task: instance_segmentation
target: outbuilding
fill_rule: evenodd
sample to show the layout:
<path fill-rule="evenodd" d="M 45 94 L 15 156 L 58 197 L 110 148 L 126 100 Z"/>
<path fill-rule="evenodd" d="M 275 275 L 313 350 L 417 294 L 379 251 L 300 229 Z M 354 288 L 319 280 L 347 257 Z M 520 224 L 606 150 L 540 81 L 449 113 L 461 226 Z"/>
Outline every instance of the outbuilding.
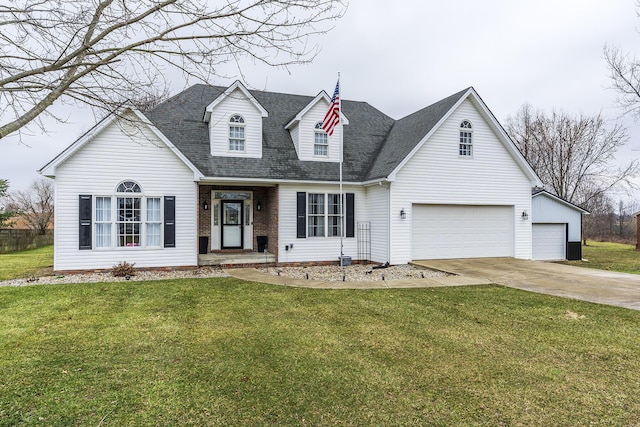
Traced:
<path fill-rule="evenodd" d="M 582 234 L 582 215 L 589 215 L 589 212 L 545 190 L 537 188 L 532 191 L 532 259 L 537 260 L 580 260 L 582 256 L 581 238 Z"/>

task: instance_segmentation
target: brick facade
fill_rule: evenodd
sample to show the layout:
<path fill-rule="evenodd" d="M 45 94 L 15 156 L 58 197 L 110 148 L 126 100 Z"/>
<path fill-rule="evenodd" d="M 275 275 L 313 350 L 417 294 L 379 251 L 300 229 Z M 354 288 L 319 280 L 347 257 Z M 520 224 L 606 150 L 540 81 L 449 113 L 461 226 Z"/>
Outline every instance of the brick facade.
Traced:
<path fill-rule="evenodd" d="M 211 216 L 212 212 L 211 199 L 211 191 L 249 191 L 253 192 L 253 247 L 256 252 L 258 247 L 257 236 L 266 236 L 268 240 L 268 252 L 278 256 L 278 187 L 253 187 L 247 186 L 237 187 L 205 185 L 198 186 L 198 232 L 200 237 L 208 237 L 211 242 Z M 208 206 L 208 210 L 203 209 L 206 202 Z M 260 211 L 256 210 L 260 203 Z M 207 252 L 211 251 L 208 246 Z"/>

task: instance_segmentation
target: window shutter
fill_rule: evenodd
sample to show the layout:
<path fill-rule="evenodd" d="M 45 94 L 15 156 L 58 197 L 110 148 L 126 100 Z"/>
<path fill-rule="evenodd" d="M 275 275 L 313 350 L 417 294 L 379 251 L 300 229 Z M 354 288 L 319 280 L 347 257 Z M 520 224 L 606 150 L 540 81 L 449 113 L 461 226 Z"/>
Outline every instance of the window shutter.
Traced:
<path fill-rule="evenodd" d="M 172 248 L 176 246 L 175 241 L 175 196 L 165 196 L 164 199 L 164 248 Z"/>
<path fill-rule="evenodd" d="M 345 237 L 354 237 L 355 235 L 354 231 L 355 231 L 354 199 L 354 193 L 346 193 L 346 213 L 345 211 L 346 219 L 346 224 Z"/>
<path fill-rule="evenodd" d="M 306 192 L 297 192 L 297 238 L 306 238 Z"/>
<path fill-rule="evenodd" d="M 92 195 L 79 195 L 79 250 L 92 250 Z"/>

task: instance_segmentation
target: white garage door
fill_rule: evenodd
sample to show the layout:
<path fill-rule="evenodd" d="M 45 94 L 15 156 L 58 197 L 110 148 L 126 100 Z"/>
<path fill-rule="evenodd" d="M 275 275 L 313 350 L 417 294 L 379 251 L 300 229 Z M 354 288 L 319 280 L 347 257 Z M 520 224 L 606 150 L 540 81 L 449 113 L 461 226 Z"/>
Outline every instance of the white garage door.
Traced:
<path fill-rule="evenodd" d="M 514 213 L 512 206 L 471 206 L 449 205 L 412 205 L 412 259 L 423 259 L 470 258 L 513 256 L 514 240 Z"/>
<path fill-rule="evenodd" d="M 534 260 L 559 260 L 566 259 L 565 249 L 566 247 L 566 239 L 565 224 L 532 224 L 532 255 Z"/>

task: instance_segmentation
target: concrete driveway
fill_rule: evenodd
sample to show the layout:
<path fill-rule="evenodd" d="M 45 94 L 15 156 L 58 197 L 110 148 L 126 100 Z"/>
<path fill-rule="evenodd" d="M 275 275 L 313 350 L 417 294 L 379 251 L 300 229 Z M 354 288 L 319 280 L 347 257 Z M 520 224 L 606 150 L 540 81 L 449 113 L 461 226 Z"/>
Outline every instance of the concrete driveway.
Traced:
<path fill-rule="evenodd" d="M 414 261 L 413 263 L 427 267 L 445 271 L 464 276 L 472 276 L 478 278 L 486 278 L 488 283 L 494 283 L 534 292 L 629 308 L 640 311 L 640 275 L 626 274 L 538 261 L 522 260 L 511 258 L 479 258 L 477 259 L 458 259 Z"/>

